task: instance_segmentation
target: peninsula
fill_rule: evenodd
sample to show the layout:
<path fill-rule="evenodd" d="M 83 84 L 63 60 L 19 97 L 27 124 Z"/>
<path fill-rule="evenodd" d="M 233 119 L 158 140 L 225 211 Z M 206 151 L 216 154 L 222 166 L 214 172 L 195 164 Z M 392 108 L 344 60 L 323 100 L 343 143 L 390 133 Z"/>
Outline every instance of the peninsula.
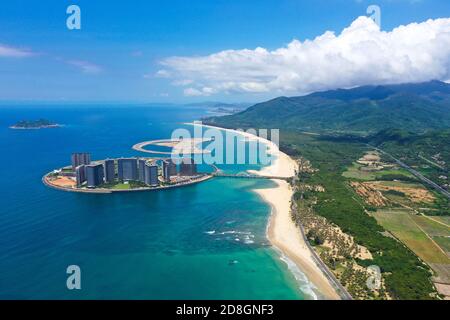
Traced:
<path fill-rule="evenodd" d="M 171 158 L 139 158 L 135 157 L 111 159 L 92 161 L 90 153 L 72 153 L 72 165 L 55 170 L 45 175 L 42 180 L 45 185 L 57 189 L 65 191 L 91 193 L 104 193 L 159 190 L 164 189 L 185 186 L 205 181 L 213 177 L 211 174 L 197 172 L 197 166 L 193 159 L 189 158 L 184 158 L 176 163 Z"/>
<path fill-rule="evenodd" d="M 212 139 L 200 138 L 191 138 L 187 139 L 164 139 L 148 141 L 141 142 L 134 145 L 131 149 L 141 152 L 155 154 L 170 155 L 174 154 L 178 155 L 189 154 L 189 155 L 196 154 L 201 154 L 210 153 L 210 151 L 201 147 L 202 143 L 212 141 Z M 145 147 L 150 145 L 154 145 L 152 146 L 171 148 L 171 151 L 166 151 L 154 150 L 146 149 Z"/>

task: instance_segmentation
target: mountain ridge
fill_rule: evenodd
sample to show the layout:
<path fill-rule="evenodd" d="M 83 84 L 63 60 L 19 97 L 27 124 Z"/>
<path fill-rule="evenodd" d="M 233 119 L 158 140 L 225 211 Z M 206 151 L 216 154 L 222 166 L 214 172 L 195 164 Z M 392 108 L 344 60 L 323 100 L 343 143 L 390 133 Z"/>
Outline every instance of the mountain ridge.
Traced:
<path fill-rule="evenodd" d="M 338 89 L 312 93 L 304 96 L 292 97 L 279 97 L 253 105 L 245 110 L 230 116 L 205 118 L 204 122 L 221 126 L 234 127 L 285 128 L 318 132 L 323 132 L 369 134 L 390 128 L 395 128 L 419 132 L 436 129 L 450 128 L 450 84 L 434 80 L 429 82 L 386 85 L 364 86 L 348 89 Z"/>

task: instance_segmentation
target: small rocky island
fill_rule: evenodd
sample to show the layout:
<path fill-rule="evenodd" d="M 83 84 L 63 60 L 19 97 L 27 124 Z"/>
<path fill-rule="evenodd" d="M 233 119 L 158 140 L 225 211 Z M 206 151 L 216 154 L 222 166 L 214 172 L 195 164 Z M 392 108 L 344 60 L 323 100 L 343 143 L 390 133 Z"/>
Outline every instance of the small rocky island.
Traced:
<path fill-rule="evenodd" d="M 23 120 L 18 122 L 9 128 L 13 129 L 35 129 L 50 128 L 54 128 L 62 126 L 60 125 L 52 122 L 46 119 L 40 119 L 38 120 Z"/>

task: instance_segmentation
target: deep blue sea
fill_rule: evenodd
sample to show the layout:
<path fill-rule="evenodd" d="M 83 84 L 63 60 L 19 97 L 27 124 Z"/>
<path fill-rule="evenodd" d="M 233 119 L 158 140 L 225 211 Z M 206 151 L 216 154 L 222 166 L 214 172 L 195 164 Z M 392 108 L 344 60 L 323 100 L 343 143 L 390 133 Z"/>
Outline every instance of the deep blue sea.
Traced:
<path fill-rule="evenodd" d="M 270 181 L 222 178 L 215 178 L 196 185 L 164 191 L 102 195 L 62 192 L 45 187 L 41 182 L 42 176 L 51 170 L 70 164 L 70 153 L 81 151 L 91 152 L 93 159 L 136 155 L 149 156 L 132 150 L 132 145 L 141 141 L 169 138 L 173 129 L 181 127 L 192 128 L 181 124 L 205 117 L 205 110 L 172 105 L 122 106 L 94 105 L 0 106 L 0 295 L 1 299 L 307 299 L 305 283 L 299 282 L 276 251 L 269 244 L 265 235 L 270 208 L 251 189 L 270 186 Z M 32 120 L 43 118 L 65 125 L 61 128 L 32 130 L 15 130 L 7 128 L 20 120 Z M 78 265 L 81 269 L 81 290 L 68 290 L 66 286 L 68 265 Z M 244 165 L 225 168 L 240 171 L 254 167 Z"/>

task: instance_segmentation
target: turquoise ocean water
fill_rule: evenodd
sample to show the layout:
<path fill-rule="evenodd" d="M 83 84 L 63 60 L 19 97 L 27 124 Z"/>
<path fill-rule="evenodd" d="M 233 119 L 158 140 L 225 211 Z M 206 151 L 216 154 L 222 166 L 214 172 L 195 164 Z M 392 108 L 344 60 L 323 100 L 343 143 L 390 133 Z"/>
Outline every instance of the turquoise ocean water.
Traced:
<path fill-rule="evenodd" d="M 308 284 L 296 278 L 267 240 L 265 234 L 270 207 L 250 190 L 270 186 L 271 182 L 240 179 L 217 178 L 192 186 L 159 192 L 130 193 L 106 195 L 68 193 L 47 188 L 41 182 L 41 177 L 52 169 L 69 165 L 71 152 L 82 151 L 91 152 L 94 159 L 125 156 L 144 155 L 132 150 L 131 146 L 140 141 L 169 138 L 172 130 L 205 115 L 203 110 L 180 106 L 0 106 L 0 177 L 0 298 L 5 299 L 303 299 L 310 298 Z M 12 130 L 7 127 L 20 120 L 46 118 L 65 125 L 61 128 L 37 130 Z M 81 290 L 67 290 L 66 285 L 66 267 L 74 264 L 81 267 Z M 255 166 L 225 166 L 226 170 L 241 171 Z"/>

